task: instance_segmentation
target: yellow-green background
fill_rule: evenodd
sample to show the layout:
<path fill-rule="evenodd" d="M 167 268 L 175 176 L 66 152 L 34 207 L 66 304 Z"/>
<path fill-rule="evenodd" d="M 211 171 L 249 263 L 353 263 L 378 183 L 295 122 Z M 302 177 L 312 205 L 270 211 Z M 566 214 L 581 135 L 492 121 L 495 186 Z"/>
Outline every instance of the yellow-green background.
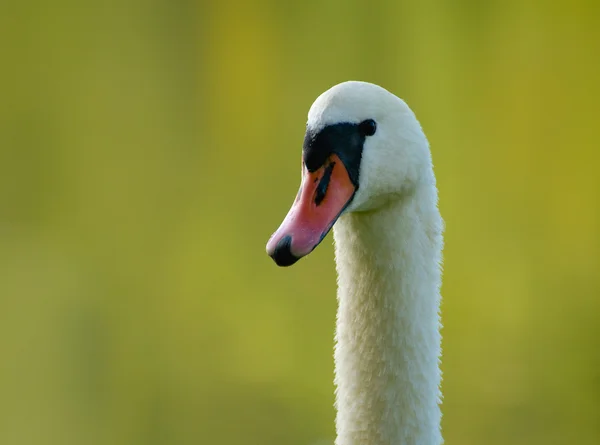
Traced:
<path fill-rule="evenodd" d="M 285 215 L 299 184 L 299 161 L 306 114 L 314 98 L 335 83 L 354 78 L 379 83 L 404 98 L 419 116 L 431 143 L 447 229 L 443 294 L 444 432 L 448 445 L 600 444 L 600 4 L 596 1 L 354 1 L 126 1 L 8 1 L 0 5 L 0 444 L 170 445 L 189 444 L 248 445 L 331 445 L 334 435 L 332 346 L 336 304 L 331 237 L 309 257 L 290 269 L 278 269 L 264 252 L 264 244 Z"/>

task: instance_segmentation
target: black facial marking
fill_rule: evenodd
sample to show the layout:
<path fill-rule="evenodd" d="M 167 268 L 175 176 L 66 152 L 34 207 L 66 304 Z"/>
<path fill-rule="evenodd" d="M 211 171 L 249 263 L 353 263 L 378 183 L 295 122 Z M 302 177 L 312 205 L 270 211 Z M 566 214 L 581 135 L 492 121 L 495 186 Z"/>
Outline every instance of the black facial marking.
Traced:
<path fill-rule="evenodd" d="M 319 206 L 325 197 L 327 192 L 335 162 L 331 162 L 326 168 L 320 182 L 317 187 L 314 201 L 317 207 Z"/>
<path fill-rule="evenodd" d="M 305 136 L 303 147 L 303 158 L 305 165 L 309 172 L 313 172 L 322 167 L 328 157 L 335 154 L 339 157 L 348 172 L 352 184 L 358 189 L 359 183 L 359 173 L 364 143 L 366 137 L 374 134 L 376 126 L 374 121 L 370 119 L 359 124 L 349 123 L 342 123 L 326 126 L 316 133 L 308 129 Z M 366 125 L 365 122 L 371 122 Z"/>

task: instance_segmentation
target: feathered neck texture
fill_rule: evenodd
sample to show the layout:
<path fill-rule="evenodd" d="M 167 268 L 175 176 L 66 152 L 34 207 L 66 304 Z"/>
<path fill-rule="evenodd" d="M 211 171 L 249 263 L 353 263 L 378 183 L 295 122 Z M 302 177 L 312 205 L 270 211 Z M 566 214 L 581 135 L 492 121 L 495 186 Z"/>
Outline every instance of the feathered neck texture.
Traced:
<path fill-rule="evenodd" d="M 419 185 L 399 198 L 374 211 L 350 213 L 341 217 L 334 227 L 335 252 L 338 277 L 338 307 L 336 336 L 335 363 L 337 445 L 438 445 L 443 442 L 440 430 L 440 379 L 439 360 L 441 343 L 439 316 L 443 222 L 437 208 L 437 191 L 432 171 L 429 183 Z"/>

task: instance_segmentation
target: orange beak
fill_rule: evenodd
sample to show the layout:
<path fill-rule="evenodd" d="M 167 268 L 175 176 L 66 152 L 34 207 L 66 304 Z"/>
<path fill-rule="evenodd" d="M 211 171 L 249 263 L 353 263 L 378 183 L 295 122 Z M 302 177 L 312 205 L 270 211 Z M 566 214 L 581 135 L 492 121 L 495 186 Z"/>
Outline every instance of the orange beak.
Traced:
<path fill-rule="evenodd" d="M 267 252 L 279 266 L 289 266 L 312 251 L 322 240 L 327 234 L 339 216 L 351 201 L 356 191 L 356 186 L 352 183 L 347 170 L 342 161 L 336 154 L 332 154 L 319 169 L 311 173 L 304 166 L 301 186 L 295 201 L 283 222 L 267 243 Z"/>

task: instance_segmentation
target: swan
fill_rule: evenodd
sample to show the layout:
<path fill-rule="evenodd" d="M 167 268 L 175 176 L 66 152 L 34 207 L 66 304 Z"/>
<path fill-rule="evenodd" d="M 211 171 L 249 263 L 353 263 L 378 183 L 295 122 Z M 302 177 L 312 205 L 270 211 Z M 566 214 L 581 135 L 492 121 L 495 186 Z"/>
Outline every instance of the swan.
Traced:
<path fill-rule="evenodd" d="M 429 144 L 415 115 L 403 100 L 379 86 L 367 82 L 349 81 L 334 86 L 319 96 L 310 108 L 303 145 L 301 186 L 293 205 L 281 225 L 268 241 L 266 251 L 279 266 L 289 266 L 312 251 L 333 227 L 336 268 L 338 276 L 338 308 L 335 333 L 336 445 L 438 445 L 444 442 L 441 433 L 440 346 L 441 342 L 439 313 L 443 238 L 443 221 L 437 207 L 438 197 Z"/>

